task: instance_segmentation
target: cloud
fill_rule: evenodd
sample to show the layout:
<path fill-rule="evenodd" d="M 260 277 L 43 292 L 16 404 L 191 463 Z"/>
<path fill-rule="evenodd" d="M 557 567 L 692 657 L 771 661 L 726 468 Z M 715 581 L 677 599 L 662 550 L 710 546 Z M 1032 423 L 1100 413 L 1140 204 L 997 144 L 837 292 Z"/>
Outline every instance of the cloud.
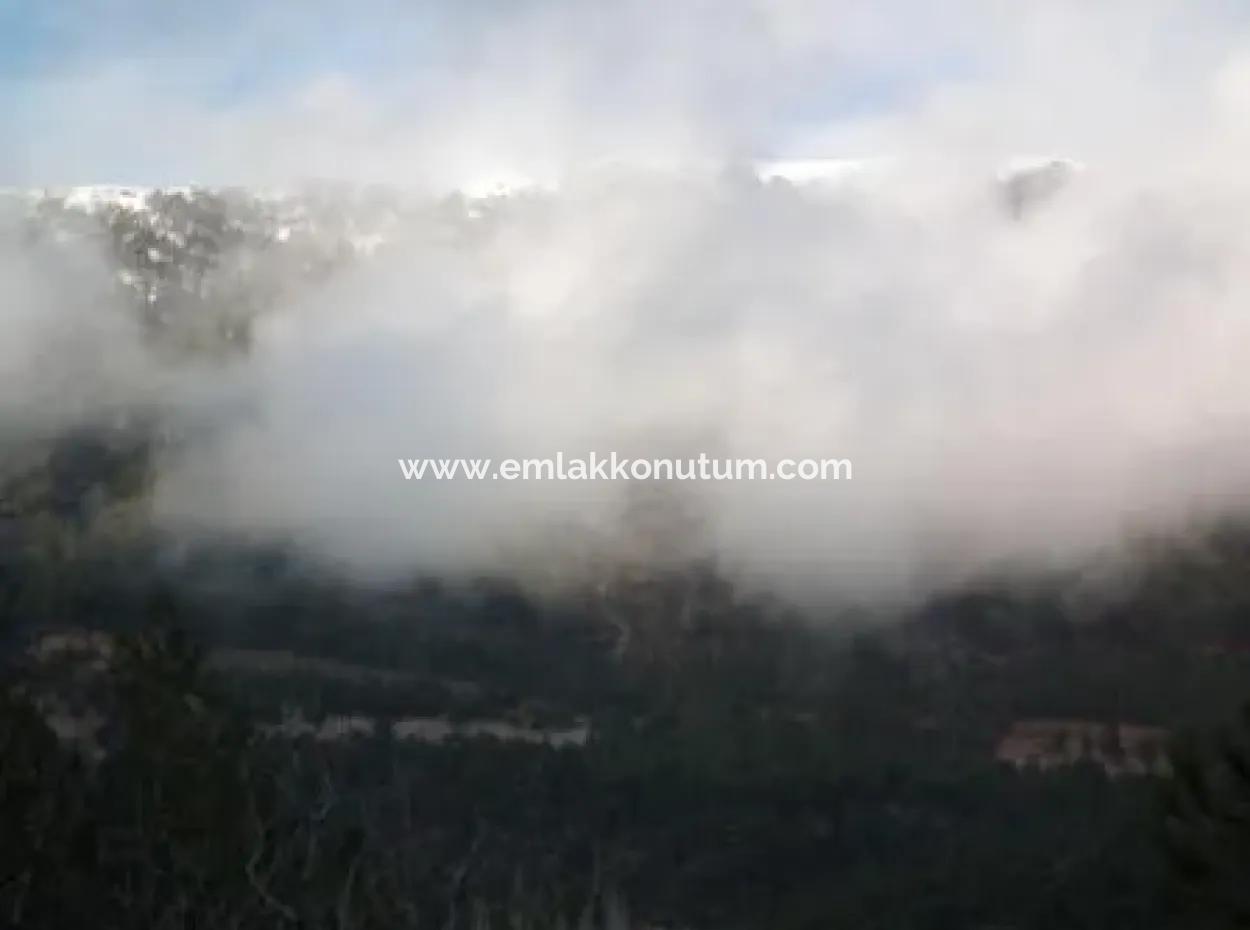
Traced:
<path fill-rule="evenodd" d="M 833 485 L 719 484 L 681 493 L 708 546 L 734 568 L 792 591 L 863 594 L 914 589 L 1001 562 L 1063 563 L 1116 543 L 1127 532 L 1234 506 L 1249 474 L 1245 455 L 1248 204 L 1244 16 L 1221 3 L 1057 3 L 1022 11 L 970 0 L 933 12 L 920 3 L 862 4 L 816 0 L 699 2 L 664 10 L 633 0 L 618 4 L 538 3 L 408 21 L 397 7 L 359 15 L 421 45 L 409 64 L 389 45 L 383 68 L 325 67 L 206 104 L 202 88 L 222 85 L 217 67 L 193 64 L 169 76 L 141 56 L 21 79 L 41 129 L 24 122 L 25 170 L 94 177 L 119 172 L 128 158 L 145 178 L 250 181 L 334 175 L 436 190 L 498 172 L 559 182 L 559 193 L 514 204 L 455 248 L 414 235 L 270 319 L 243 378 L 259 412 L 189 452 L 160 488 L 160 511 L 173 522 L 295 538 L 359 570 L 486 568 L 565 559 L 610 543 L 633 498 L 619 485 L 404 483 L 396 458 L 604 453 L 851 457 L 855 480 Z M 884 168 L 834 191 L 762 187 L 710 169 L 757 153 L 890 156 Z M 1059 153 L 1089 168 L 1021 222 L 1005 212 L 992 175 L 1007 157 Z M 880 106 L 846 110 L 846 87 L 880 95 Z M 235 29 L 223 31 L 243 59 L 258 53 Z M 267 34 L 281 36 L 286 7 L 265 15 Z"/>

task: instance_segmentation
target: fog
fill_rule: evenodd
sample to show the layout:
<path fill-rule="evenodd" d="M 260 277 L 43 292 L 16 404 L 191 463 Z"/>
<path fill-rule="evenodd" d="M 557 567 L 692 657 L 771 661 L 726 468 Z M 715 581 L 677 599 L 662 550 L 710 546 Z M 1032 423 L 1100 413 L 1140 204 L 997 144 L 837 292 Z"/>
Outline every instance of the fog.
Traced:
<path fill-rule="evenodd" d="M 498 207 L 470 244 L 450 245 L 411 232 L 264 319 L 248 359 L 209 373 L 145 360 L 132 332 L 64 297 L 62 273 L 19 252 L 0 258 L 5 291 L 0 372 L 8 417 L 53 418 L 71 395 L 158 397 L 179 416 L 217 410 L 222 396 L 245 399 L 246 415 L 221 414 L 214 430 L 167 461 L 156 491 L 158 519 L 172 528 L 292 540 L 366 578 L 417 570 L 563 576 L 605 559 L 713 556 L 754 582 L 798 597 L 906 594 L 994 567 L 1072 565 L 1129 537 L 1237 509 L 1250 477 L 1250 188 L 1242 166 L 1250 152 L 1250 45 L 1237 10 L 1216 3 L 1053 4 L 1025 14 L 970 0 L 936 16 L 917 3 L 743 2 L 712 4 L 532 4 L 422 23 L 384 3 L 362 6 L 360 16 L 400 37 L 379 74 L 330 69 L 227 104 L 202 99 L 222 77 L 201 63 L 118 53 L 18 82 L 18 93 L 45 118 L 17 122 L 22 143 L 5 163 L 19 183 L 110 180 L 291 183 L 310 176 L 379 181 L 430 195 L 495 176 L 533 178 L 546 190 Z M 650 490 L 623 482 L 404 482 L 397 458 L 590 454 L 851 458 L 854 480 L 822 483 L 678 483 Z M 1084 165 L 1014 216 L 996 173 L 1014 156 L 1059 155 Z M 865 160 L 867 167 L 834 184 L 761 183 L 748 168 L 760 159 L 821 156 Z M 242 35 L 275 35 L 294 44 L 325 40 L 278 5 L 222 34 L 230 55 L 260 54 Z M 437 50 L 405 52 L 402 37 L 444 38 Z"/>

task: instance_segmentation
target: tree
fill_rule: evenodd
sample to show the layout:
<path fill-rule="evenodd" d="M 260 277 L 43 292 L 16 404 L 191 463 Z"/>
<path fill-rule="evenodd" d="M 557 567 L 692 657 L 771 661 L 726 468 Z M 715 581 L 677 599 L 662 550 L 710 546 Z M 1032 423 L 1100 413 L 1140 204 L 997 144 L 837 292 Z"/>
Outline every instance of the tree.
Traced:
<path fill-rule="evenodd" d="M 1183 903 L 1212 927 L 1250 927 L 1250 792 L 1250 704 L 1245 705 L 1235 726 L 1204 743 L 1191 737 L 1174 749 L 1172 762 L 1175 775 L 1166 793 L 1165 842 L 1169 862 Z"/>

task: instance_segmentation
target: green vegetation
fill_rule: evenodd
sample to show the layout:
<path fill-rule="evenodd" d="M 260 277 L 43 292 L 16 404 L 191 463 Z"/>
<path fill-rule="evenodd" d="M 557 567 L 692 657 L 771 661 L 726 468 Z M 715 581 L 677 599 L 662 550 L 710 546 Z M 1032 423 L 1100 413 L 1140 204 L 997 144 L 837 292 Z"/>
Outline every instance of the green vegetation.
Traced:
<path fill-rule="evenodd" d="M 1093 596 L 1078 578 L 971 586 L 872 627 L 809 623 L 737 592 L 709 564 L 600 587 L 601 597 L 542 603 L 502 581 L 453 586 L 420 579 L 390 589 L 356 588 L 288 552 L 205 545 L 171 561 L 156 538 L 103 536 L 70 505 L 72 468 L 53 483 L 65 493 L 11 494 L 13 531 L 3 556 L 9 681 L 0 713 L 0 815 L 6 827 L 0 912 L 23 926 L 553 927 L 621 923 L 627 913 L 658 926 L 745 928 L 1010 926 L 1024 928 L 1193 926 L 1181 878 L 1193 876 L 1162 841 L 1161 782 L 1152 778 L 1111 779 L 1093 764 L 1021 772 L 994 761 L 995 743 L 1014 719 L 1060 717 L 1192 729 L 1227 716 L 1246 680 L 1236 618 L 1248 575 L 1235 532 L 1223 527 L 1200 542 L 1154 548 L 1139 573 Z M 439 745 L 390 738 L 387 728 L 342 741 L 264 737 L 257 729 L 294 705 L 315 720 L 330 713 L 510 720 L 557 726 L 588 716 L 594 735 L 585 749 L 454 738 Z M 108 660 L 92 666 L 91 649 L 60 664 L 26 648 L 52 630 L 107 630 Z M 50 705 L 100 713 L 99 753 L 54 737 L 48 723 Z M 96 467 L 115 504 L 137 486 Z M 1196 861 L 1232 863 L 1223 840 Z M 1224 600 L 1190 611 L 1191 598 L 1214 591 Z M 622 649 L 621 619 L 635 627 Z"/>
<path fill-rule="evenodd" d="M 1109 776 L 1090 753 L 1046 770 L 996 761 L 1001 738 L 1019 721 L 1074 721 L 1110 733 L 1129 723 L 1178 734 L 1206 732 L 1245 700 L 1250 679 L 1250 528 L 1236 521 L 1138 545 L 1114 575 L 983 579 L 870 622 L 841 609 L 804 617 L 734 586 L 714 564 L 697 561 L 643 574 L 609 572 L 558 598 L 543 598 L 498 577 L 460 583 L 422 577 L 363 587 L 288 547 L 163 537 L 147 516 L 159 456 L 178 442 L 154 414 L 129 411 L 115 423 L 0 443 L 0 615 L 5 679 L 0 692 L 0 922 L 35 928 L 520 928 L 664 926 L 712 930 L 831 928 L 1127 928 L 1229 926 L 1245 920 L 1246 808 L 1250 792 L 1244 736 L 1196 737 L 1175 758 L 1176 779 Z M 274 235 L 281 218 L 257 218 L 258 206 L 200 192 L 163 199 L 151 215 L 112 214 L 100 232 L 121 259 L 144 332 L 161 348 L 216 358 L 247 350 L 249 326 L 281 289 L 349 260 L 338 250 Z M 452 734 L 440 743 L 394 738 L 388 723 L 414 717 L 556 729 L 588 721 L 585 747 Z M 265 735 L 292 708 L 315 722 L 333 714 L 370 717 L 374 733 L 336 740 Z M 279 249 L 289 262 L 272 281 L 236 261 L 241 247 Z"/>

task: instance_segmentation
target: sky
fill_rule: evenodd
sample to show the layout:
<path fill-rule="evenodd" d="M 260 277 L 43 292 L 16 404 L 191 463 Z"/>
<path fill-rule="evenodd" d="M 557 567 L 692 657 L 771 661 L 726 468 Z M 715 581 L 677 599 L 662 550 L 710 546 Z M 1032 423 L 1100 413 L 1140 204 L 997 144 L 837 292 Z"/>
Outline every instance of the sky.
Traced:
<path fill-rule="evenodd" d="M 247 181 L 243 174 L 365 175 L 380 180 L 403 172 L 376 151 L 421 150 L 417 173 L 441 182 L 461 171 L 552 172 L 586 159 L 862 154 L 836 135 L 840 125 L 915 111 L 948 87 L 994 81 L 1020 62 L 1022 19 L 985 0 L 961 0 L 940 6 L 911 0 L 875 3 L 828 0 L 689 0 L 661 4 L 647 0 L 435 0 L 408 4 L 390 0 L 275 0 L 269 3 L 126 0 L 0 0 L 0 113 L 8 140 L 0 148 L 0 183 Z M 376 150 L 371 156 L 350 143 L 367 139 Z M 1208 2 L 1213 23 L 1226 15 Z M 1065 54 L 1060 44 L 1044 54 Z"/>

